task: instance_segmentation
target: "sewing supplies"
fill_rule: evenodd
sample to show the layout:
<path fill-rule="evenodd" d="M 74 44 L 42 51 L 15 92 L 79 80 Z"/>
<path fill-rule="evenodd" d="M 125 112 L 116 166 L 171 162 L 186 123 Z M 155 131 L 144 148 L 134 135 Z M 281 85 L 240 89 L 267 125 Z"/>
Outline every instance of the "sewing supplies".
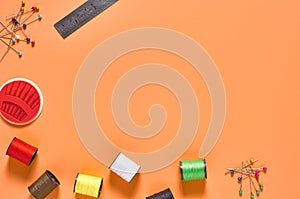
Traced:
<path fill-rule="evenodd" d="M 55 177 L 55 175 L 48 170 L 46 170 L 39 178 L 28 187 L 28 189 L 32 196 L 37 199 L 43 199 L 48 195 L 60 184 L 59 180 Z"/>
<path fill-rule="evenodd" d="M 12 124 L 17 125 L 26 125 L 32 122 L 37 119 L 40 114 L 42 110 L 43 104 L 43 99 L 42 94 L 40 90 L 36 84 L 29 80 L 24 78 L 15 78 L 10 80 L 3 84 L 3 85 L 0 89 L 0 116 L 6 121 Z"/>
<path fill-rule="evenodd" d="M 97 198 L 100 196 L 100 192 L 101 192 L 103 182 L 103 178 L 99 177 L 92 176 L 78 173 L 75 181 L 73 192 L 80 194 L 89 196 Z"/>
<path fill-rule="evenodd" d="M 35 41 L 31 39 L 27 32 L 27 27 L 31 24 L 36 21 L 40 21 L 42 19 L 42 15 L 38 13 L 40 9 L 39 6 L 34 6 L 29 9 L 25 9 L 25 1 L 23 0 L 21 4 L 21 6 L 18 12 L 17 13 L 6 16 L 6 20 L 8 20 L 9 21 L 5 24 L 0 21 L 0 23 L 2 27 L 2 29 L 0 29 L 0 41 L 7 46 L 7 50 L 4 53 L 0 60 L 0 62 L 2 61 L 7 54 L 10 49 L 11 49 L 16 53 L 17 53 L 20 58 L 23 54 L 22 51 L 16 49 L 16 48 L 12 46 L 21 41 L 31 45 L 33 48 L 35 45 Z M 34 15 L 38 16 L 34 19 L 30 20 Z"/>
<path fill-rule="evenodd" d="M 38 149 L 38 148 L 35 147 L 15 137 L 14 137 L 9 146 L 6 152 L 6 156 L 7 155 L 23 163 L 28 166 L 32 163 L 33 160 L 37 153 Z"/>
<path fill-rule="evenodd" d="M 163 50 L 180 56 L 189 62 L 202 77 L 206 83 L 210 95 L 211 109 L 210 123 L 198 157 L 201 159 L 206 159 L 207 155 L 214 147 L 221 134 L 226 114 L 226 96 L 223 82 L 219 72 L 213 61 L 204 49 L 188 36 L 174 30 L 167 29 L 156 27 L 145 27 L 126 31 L 113 36 L 97 46 L 84 61 L 78 73 L 74 84 L 72 106 L 75 126 L 82 143 L 89 153 L 108 168 L 121 151 L 119 147 L 115 145 L 108 139 L 95 114 L 95 94 L 98 82 L 112 63 L 121 56 L 125 55 L 130 52 L 142 49 Z M 163 114 L 163 110 L 160 103 L 149 107 L 148 111 L 151 121 L 148 125 L 142 128 L 133 121 L 129 111 L 131 97 L 136 89 L 148 84 L 149 82 L 161 85 L 171 91 L 177 98 L 180 105 L 182 119 L 174 137 L 167 145 L 156 150 L 146 153 L 130 153 L 130 158 L 137 162 L 141 167 L 138 173 L 146 173 L 162 169 L 174 162 L 189 148 L 198 132 L 200 115 L 197 97 L 191 86 L 179 72 L 163 64 L 153 63 L 140 65 L 125 73 L 116 83 L 112 92 L 111 103 L 110 110 L 118 128 L 123 132 L 131 136 L 139 138 L 146 138 L 151 135 L 155 135 L 163 125 L 164 119 L 167 114 Z M 89 133 L 86 133 L 86 129 L 89 129 Z M 107 154 L 103 151 L 111 151 Z"/>
<path fill-rule="evenodd" d="M 239 195 L 242 195 L 243 193 L 243 181 L 244 179 L 248 179 L 249 183 L 250 193 L 250 198 L 253 199 L 255 195 L 259 196 L 264 187 L 260 182 L 259 179 L 260 173 L 262 172 L 266 173 L 267 169 L 267 167 L 266 166 L 260 167 L 255 168 L 254 165 L 258 160 L 251 159 L 248 161 L 243 161 L 241 167 L 235 168 L 227 168 L 227 172 L 225 172 L 225 175 L 230 174 L 231 174 L 232 178 L 236 173 L 239 177 L 237 179 L 238 183 L 240 184 Z"/>
<path fill-rule="evenodd" d="M 147 197 L 145 198 L 148 199 L 174 199 L 173 195 L 170 189 L 169 188 L 165 190 L 160 192 Z"/>
<path fill-rule="evenodd" d="M 207 178 L 206 163 L 205 159 L 200 159 L 198 160 L 188 160 L 180 161 L 180 168 L 181 176 L 182 180 L 186 181 L 187 180 L 194 180 L 205 179 Z"/>
<path fill-rule="evenodd" d="M 101 13 L 109 7 L 111 6 L 119 0 L 89 0 L 77 8 L 58 22 L 54 25 L 54 26 L 59 33 L 63 38 L 67 37 L 96 16 Z"/>
<path fill-rule="evenodd" d="M 119 153 L 117 157 L 113 162 L 110 167 L 111 170 L 129 183 L 134 177 L 136 175 L 140 168 L 141 167 L 124 155 L 125 154 Z"/>

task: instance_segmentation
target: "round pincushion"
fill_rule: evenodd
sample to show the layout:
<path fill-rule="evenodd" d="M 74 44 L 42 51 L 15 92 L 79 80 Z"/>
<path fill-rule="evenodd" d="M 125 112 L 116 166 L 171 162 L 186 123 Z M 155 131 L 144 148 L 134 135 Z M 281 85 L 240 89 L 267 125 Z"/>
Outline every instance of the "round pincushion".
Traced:
<path fill-rule="evenodd" d="M 40 90 L 36 84 L 29 80 L 24 78 L 15 78 L 10 80 L 3 84 L 3 85 L 0 89 L 0 114 L 4 120 L 12 124 L 17 125 L 25 125 L 30 123 L 34 121 L 40 114 L 42 109 L 43 103 L 43 99 L 42 94 Z"/>

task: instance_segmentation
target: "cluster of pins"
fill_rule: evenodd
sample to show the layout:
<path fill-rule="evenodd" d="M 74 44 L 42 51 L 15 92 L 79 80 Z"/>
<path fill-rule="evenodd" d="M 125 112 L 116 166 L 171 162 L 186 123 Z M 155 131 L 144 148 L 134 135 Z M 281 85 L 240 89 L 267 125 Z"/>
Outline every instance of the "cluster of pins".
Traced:
<path fill-rule="evenodd" d="M 267 167 L 263 166 L 264 167 L 259 167 L 255 168 L 253 165 L 259 160 L 250 159 L 249 161 L 242 162 L 242 163 L 241 167 L 237 168 L 227 168 L 228 171 L 224 174 L 229 174 L 233 177 L 236 173 L 239 177 L 237 179 L 238 183 L 240 184 L 239 195 L 242 195 L 243 193 L 243 180 L 248 179 L 249 183 L 250 191 L 250 198 L 252 199 L 255 197 L 255 193 L 258 197 L 264 188 L 264 186 L 260 183 L 259 178 L 261 172 L 262 172 L 266 173 L 267 169 Z"/>
<path fill-rule="evenodd" d="M 21 6 L 19 10 L 16 14 L 12 14 L 8 16 L 6 16 L 6 20 L 7 22 L 5 25 L 4 23 L 0 21 L 0 29 L 0 41 L 6 45 L 7 49 L 1 58 L 0 61 L 1 62 L 7 54 L 10 49 L 11 49 L 20 57 L 21 57 L 23 53 L 15 48 L 13 44 L 20 42 L 25 42 L 33 47 L 35 46 L 35 42 L 31 39 L 26 31 L 29 25 L 36 21 L 40 21 L 42 19 L 42 15 L 38 13 L 40 9 L 39 6 L 34 6 L 28 9 L 25 9 L 25 0 L 22 0 Z M 36 16 L 35 19 L 31 17 Z"/>

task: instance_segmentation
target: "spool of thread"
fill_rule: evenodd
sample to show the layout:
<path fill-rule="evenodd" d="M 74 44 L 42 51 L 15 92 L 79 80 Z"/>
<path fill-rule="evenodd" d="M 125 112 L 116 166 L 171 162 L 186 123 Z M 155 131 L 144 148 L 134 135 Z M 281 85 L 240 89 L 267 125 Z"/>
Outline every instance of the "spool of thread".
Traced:
<path fill-rule="evenodd" d="M 37 153 L 38 149 L 38 148 L 35 147 L 30 145 L 23 141 L 15 137 L 14 137 L 9 146 L 5 154 L 29 166 L 32 162 Z"/>
<path fill-rule="evenodd" d="M 170 189 L 169 188 L 165 190 L 160 192 L 147 197 L 145 198 L 148 199 L 174 199 L 173 195 Z"/>
<path fill-rule="evenodd" d="M 130 159 L 123 154 L 121 153 L 119 153 L 117 157 L 113 162 L 110 167 L 111 170 L 129 183 L 134 177 L 136 175 L 140 168 L 140 166 Z"/>
<path fill-rule="evenodd" d="M 59 180 L 55 177 L 56 176 L 49 171 L 47 169 L 35 182 L 28 187 L 28 189 L 32 196 L 37 199 L 43 199 L 49 194 L 60 184 Z"/>
<path fill-rule="evenodd" d="M 207 178 L 206 163 L 205 159 L 200 159 L 198 160 L 190 160 L 180 161 L 180 166 L 181 176 L 182 180 L 196 180 L 203 179 Z"/>
<path fill-rule="evenodd" d="M 76 177 L 75 183 L 74 186 L 74 192 L 80 194 L 94 197 L 98 198 L 100 195 L 100 194 L 102 187 L 103 182 L 103 178 L 99 177 L 91 176 L 83 174 L 79 174 L 79 172 Z"/>

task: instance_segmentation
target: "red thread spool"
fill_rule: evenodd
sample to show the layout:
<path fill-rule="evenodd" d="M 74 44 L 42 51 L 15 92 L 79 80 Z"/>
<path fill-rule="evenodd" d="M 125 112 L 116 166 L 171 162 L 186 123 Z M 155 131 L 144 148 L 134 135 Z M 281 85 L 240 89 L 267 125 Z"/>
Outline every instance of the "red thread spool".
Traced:
<path fill-rule="evenodd" d="M 6 155 L 7 155 L 29 166 L 32 162 L 37 153 L 38 149 L 38 148 L 35 147 L 30 145 L 27 143 L 15 137 L 10 144 L 7 150 Z"/>
<path fill-rule="evenodd" d="M 15 78 L 6 82 L 0 89 L 0 114 L 4 120 L 12 124 L 19 125 L 25 125 L 30 123 L 34 121 L 40 115 L 42 108 L 43 103 L 43 99 L 42 94 L 39 88 L 31 81 L 27 79 L 23 78 Z"/>

